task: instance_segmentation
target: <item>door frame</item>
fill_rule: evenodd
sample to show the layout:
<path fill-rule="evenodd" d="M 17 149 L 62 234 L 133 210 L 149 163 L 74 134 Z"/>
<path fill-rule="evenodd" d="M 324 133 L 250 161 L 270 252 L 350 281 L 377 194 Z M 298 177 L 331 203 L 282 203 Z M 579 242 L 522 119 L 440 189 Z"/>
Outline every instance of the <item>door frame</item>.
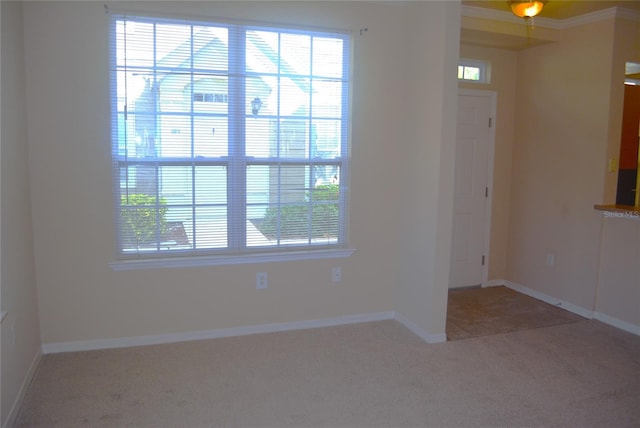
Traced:
<path fill-rule="evenodd" d="M 488 277 L 490 258 L 491 224 L 492 220 L 493 184 L 496 132 L 497 117 L 497 92 L 492 90 L 480 90 L 474 89 L 458 88 L 458 96 L 468 96 L 485 97 L 489 98 L 490 104 L 490 110 L 491 126 L 489 130 L 489 141 L 487 167 L 487 179 L 488 197 L 486 198 L 485 215 L 483 250 L 485 257 L 485 262 L 482 270 L 481 287 L 488 287 Z"/>

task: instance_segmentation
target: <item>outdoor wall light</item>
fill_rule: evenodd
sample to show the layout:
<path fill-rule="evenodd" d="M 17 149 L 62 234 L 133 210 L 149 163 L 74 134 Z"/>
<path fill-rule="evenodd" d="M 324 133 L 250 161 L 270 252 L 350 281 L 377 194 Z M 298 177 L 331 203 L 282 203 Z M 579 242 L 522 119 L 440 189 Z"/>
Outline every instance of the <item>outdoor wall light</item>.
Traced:
<path fill-rule="evenodd" d="M 259 111 L 261 108 L 263 104 L 260 98 L 259 97 L 255 97 L 251 103 L 252 113 L 254 116 L 258 115 Z"/>
<path fill-rule="evenodd" d="M 540 13 L 544 5 L 545 1 L 541 0 L 524 1 L 510 0 L 508 3 L 512 11 L 516 16 L 527 19 L 528 18 L 532 18 Z"/>

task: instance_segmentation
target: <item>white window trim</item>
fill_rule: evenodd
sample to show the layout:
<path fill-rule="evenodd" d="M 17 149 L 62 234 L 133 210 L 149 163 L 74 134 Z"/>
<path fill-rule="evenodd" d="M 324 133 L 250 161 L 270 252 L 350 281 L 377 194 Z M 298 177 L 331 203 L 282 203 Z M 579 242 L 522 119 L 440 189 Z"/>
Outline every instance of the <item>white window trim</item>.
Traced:
<path fill-rule="evenodd" d="M 226 265 L 286 261 L 322 259 L 343 258 L 350 257 L 356 250 L 337 247 L 318 250 L 311 247 L 304 247 L 298 251 L 290 251 L 284 250 L 280 247 L 274 247 L 272 251 L 258 252 L 252 253 L 248 246 L 248 252 L 239 254 L 207 255 L 203 256 L 195 255 L 184 256 L 158 253 L 149 254 L 147 258 L 136 258 L 119 252 L 117 260 L 109 263 L 110 268 L 115 271 L 123 271 L 154 268 L 168 268 L 181 267 Z M 341 191 L 340 198 L 340 205 L 346 209 L 340 213 L 341 221 L 339 226 L 342 230 L 343 245 L 348 242 L 348 235 L 346 231 L 348 215 L 348 209 L 344 200 L 345 196 Z M 348 156 L 344 156 L 339 159 L 334 160 L 337 164 L 341 165 L 344 172 L 345 181 L 348 181 L 349 168 L 350 161 Z M 151 15 L 140 15 L 141 18 L 156 19 L 181 20 L 189 22 L 198 22 L 188 18 L 172 17 L 162 18 Z M 349 143 L 344 148 L 345 153 L 349 153 L 350 137 L 350 129 L 345 134 Z M 297 29 L 290 26 L 273 26 L 277 30 Z M 335 32 L 327 29 L 305 29 L 314 32 Z M 246 25 L 253 26 L 257 24 L 247 23 L 233 23 L 233 25 Z M 351 105 L 347 123 L 350 128 L 351 117 Z M 349 46 L 349 50 L 353 51 L 353 46 Z M 351 87 L 347 90 L 351 92 Z"/>
<path fill-rule="evenodd" d="M 114 271 L 127 271 L 149 269 L 166 268 L 196 267 L 230 265 L 276 262 L 345 258 L 352 256 L 356 249 L 328 249 L 326 250 L 311 250 L 284 252 L 275 252 L 251 254 L 211 256 L 193 257 L 176 257 L 156 258 L 133 260 L 122 260 L 109 263 L 109 267 Z"/>

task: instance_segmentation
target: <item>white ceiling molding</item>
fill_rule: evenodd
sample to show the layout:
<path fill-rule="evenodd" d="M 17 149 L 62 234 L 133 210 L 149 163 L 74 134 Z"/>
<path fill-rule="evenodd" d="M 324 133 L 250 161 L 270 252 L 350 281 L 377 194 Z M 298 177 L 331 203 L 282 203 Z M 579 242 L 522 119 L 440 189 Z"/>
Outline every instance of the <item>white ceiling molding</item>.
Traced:
<path fill-rule="evenodd" d="M 619 18 L 630 20 L 634 22 L 640 22 L 640 12 L 639 12 L 635 10 L 627 9 L 618 7 L 616 16 Z"/>
<path fill-rule="evenodd" d="M 610 8 L 588 13 L 567 19 L 558 19 L 539 17 L 534 18 L 535 26 L 557 30 L 561 30 L 615 18 L 621 18 L 631 20 L 636 22 L 640 22 L 640 12 L 633 10 L 617 7 Z M 515 16 L 511 12 L 481 7 L 462 5 L 462 16 L 468 17 L 485 19 L 513 23 L 522 23 L 524 19 Z"/>
<path fill-rule="evenodd" d="M 563 28 L 571 28 L 579 26 L 593 23 L 610 19 L 614 19 L 618 16 L 618 12 L 619 8 L 615 7 L 592 12 L 581 15 L 563 20 Z"/>

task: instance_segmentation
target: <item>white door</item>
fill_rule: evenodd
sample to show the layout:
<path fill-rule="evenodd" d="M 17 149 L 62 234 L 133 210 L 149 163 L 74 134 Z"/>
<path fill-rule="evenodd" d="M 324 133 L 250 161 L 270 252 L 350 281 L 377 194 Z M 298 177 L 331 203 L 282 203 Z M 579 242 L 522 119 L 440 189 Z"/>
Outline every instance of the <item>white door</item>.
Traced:
<path fill-rule="evenodd" d="M 485 276 L 487 257 L 486 250 L 488 246 L 489 184 L 490 173 L 489 169 L 491 148 L 493 143 L 492 118 L 494 93 L 481 91 L 461 91 L 458 96 L 457 137 L 456 144 L 453 229 L 450 280 L 450 288 L 481 285 Z"/>

